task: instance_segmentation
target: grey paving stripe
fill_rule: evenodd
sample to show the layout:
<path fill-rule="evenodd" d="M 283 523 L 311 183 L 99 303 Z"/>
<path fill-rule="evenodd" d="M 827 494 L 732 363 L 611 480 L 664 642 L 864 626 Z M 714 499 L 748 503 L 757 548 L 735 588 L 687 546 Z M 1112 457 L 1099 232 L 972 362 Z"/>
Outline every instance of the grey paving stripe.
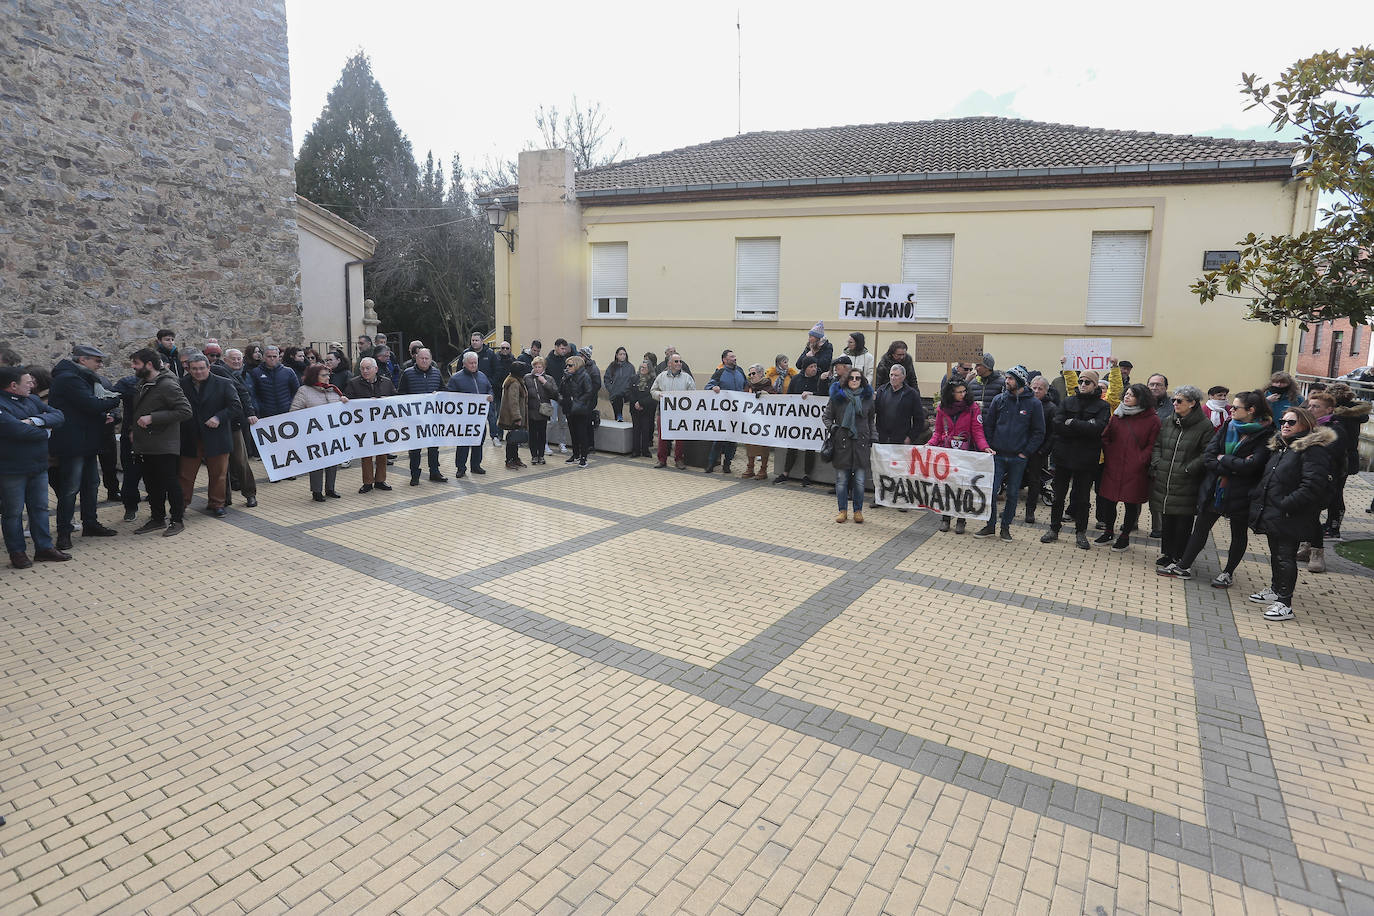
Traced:
<path fill-rule="evenodd" d="M 923 513 L 865 558 L 856 562 L 847 562 L 848 570 L 837 579 L 825 585 L 714 666 L 713 671 L 749 684 L 755 683 L 789 657 L 827 625 L 838 617 L 861 595 L 883 578 L 936 531 L 937 526 L 931 513 Z"/>
<path fill-rule="evenodd" d="M 230 517 L 231 523 L 269 539 L 313 554 L 592 661 L 659 683 L 730 709 L 1041 815 L 1227 878 L 1287 900 L 1339 913 L 1372 912 L 1374 883 L 1299 859 L 1287 824 L 1242 649 L 1228 606 L 1198 589 L 1206 583 L 1187 583 L 1190 627 L 1207 638 L 1190 638 L 1194 658 L 1208 823 L 1205 827 L 1015 766 L 758 686 L 722 670 L 708 669 L 534 612 L 519 606 L 241 512 Z M 880 548 L 882 562 L 897 562 L 911 550 L 897 535 Z M 734 494 L 727 489 L 685 501 L 671 511 L 688 511 Z M 780 633 L 785 648 L 792 646 L 799 631 Z M 639 519 L 638 528 L 652 527 L 652 519 Z"/>
<path fill-rule="evenodd" d="M 1374 662 L 1312 651 L 1248 638 L 1243 638 L 1241 644 L 1245 651 L 1250 654 L 1292 663 L 1301 667 L 1312 668 L 1366 678 L 1374 678 Z M 1261 606 L 1255 605 L 1257 611 L 1262 611 Z"/>

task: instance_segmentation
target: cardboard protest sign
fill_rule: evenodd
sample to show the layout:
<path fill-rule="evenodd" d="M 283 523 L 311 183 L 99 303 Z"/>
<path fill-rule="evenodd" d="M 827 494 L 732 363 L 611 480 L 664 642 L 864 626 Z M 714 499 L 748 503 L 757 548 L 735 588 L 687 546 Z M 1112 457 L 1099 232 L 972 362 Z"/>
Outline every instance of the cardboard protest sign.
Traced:
<path fill-rule="evenodd" d="M 431 394 L 353 400 L 345 404 L 329 404 L 261 419 L 250 428 L 269 479 L 273 481 L 338 464 L 346 460 L 387 453 L 392 450 L 440 446 L 480 445 L 487 428 L 486 418 L 488 407 L 486 396 L 442 391 Z"/>
<path fill-rule="evenodd" d="M 839 315 L 840 319 L 876 321 L 911 322 L 916 321 L 917 289 L 916 284 L 886 284 L 842 283 Z"/>
<path fill-rule="evenodd" d="M 665 440 L 724 441 L 807 450 L 818 450 L 823 446 L 825 432 L 822 416 L 827 399 L 817 396 L 806 398 L 799 395 L 757 395 L 747 392 L 688 391 L 664 393 L 659 403 L 662 436 Z"/>
<path fill-rule="evenodd" d="M 1110 361 L 1112 354 L 1112 340 L 1107 338 L 1064 339 L 1064 355 L 1067 359 L 1065 368 L 1080 372 L 1087 370 L 1093 370 L 1103 374 L 1110 368 Z"/>
<path fill-rule="evenodd" d="M 984 452 L 958 450 L 924 446 L 892 445 L 874 445 L 871 454 L 875 491 L 875 502 L 880 505 L 902 508 L 925 508 L 943 515 L 985 521 L 991 518 L 994 506 L 991 489 L 995 470 L 993 456 Z"/>

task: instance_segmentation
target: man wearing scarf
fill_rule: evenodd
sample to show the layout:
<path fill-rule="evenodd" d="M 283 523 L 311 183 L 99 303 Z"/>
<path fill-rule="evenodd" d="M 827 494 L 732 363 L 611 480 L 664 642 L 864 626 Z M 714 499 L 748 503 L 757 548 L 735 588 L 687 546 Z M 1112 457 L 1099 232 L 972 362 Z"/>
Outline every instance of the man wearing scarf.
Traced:
<path fill-rule="evenodd" d="M 983 419 L 987 441 L 994 452 L 995 471 L 992 492 L 997 494 L 1004 482 L 1006 486 L 1006 498 L 1001 520 L 1000 539 L 1011 542 L 1010 523 L 1016 515 L 1021 481 L 1030 455 L 1039 448 L 1045 436 L 1044 415 L 1040 403 L 1028 389 L 1028 371 L 1018 364 L 1005 373 L 1004 391 L 993 399 Z M 985 538 L 997 533 L 995 512 L 985 526 L 975 533 L 975 537 Z"/>

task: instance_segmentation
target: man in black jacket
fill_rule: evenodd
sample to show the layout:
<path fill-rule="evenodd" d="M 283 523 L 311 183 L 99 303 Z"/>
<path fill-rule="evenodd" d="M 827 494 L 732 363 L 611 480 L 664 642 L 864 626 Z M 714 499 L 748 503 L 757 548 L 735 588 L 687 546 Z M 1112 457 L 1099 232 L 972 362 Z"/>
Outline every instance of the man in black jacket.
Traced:
<path fill-rule="evenodd" d="M 101 524 L 97 515 L 100 481 L 98 454 L 106 426 L 114 423 L 112 413 L 120 404 L 120 396 L 104 387 L 97 373 L 102 368 L 105 357 L 101 351 L 92 346 L 74 346 L 72 358 L 60 361 L 54 369 L 48 404 L 65 415 L 65 422 L 54 430 L 49 443 L 49 454 L 57 458 L 58 481 L 57 530 L 56 549 L 63 551 L 70 549 L 76 509 L 79 495 L 83 537 L 113 537 L 117 532 Z"/>
<path fill-rule="evenodd" d="M 440 390 L 443 384 L 442 373 L 438 366 L 434 365 L 430 351 L 423 348 L 415 353 L 415 365 L 408 367 L 402 372 L 397 390 L 397 394 L 429 394 Z M 427 451 L 429 479 L 434 482 L 445 482 L 449 479 L 441 473 L 438 447 L 429 447 Z M 421 449 L 411 449 L 409 452 L 410 486 L 418 486 L 420 481 L 420 469 Z"/>
<path fill-rule="evenodd" d="M 233 437 L 230 464 L 230 490 L 239 490 L 245 498 L 245 507 L 252 508 L 257 505 L 257 491 L 256 480 L 249 461 L 251 431 L 250 427 L 258 422 L 257 410 L 244 371 L 244 356 L 240 350 L 232 349 L 226 351 L 222 360 L 212 359 L 211 372 L 234 383 L 244 416 L 233 421 Z M 232 504 L 232 493 L 226 493 L 226 506 Z"/>
<path fill-rule="evenodd" d="M 503 385 L 510 373 L 513 362 L 512 347 L 509 341 L 501 341 L 493 359 L 488 377 L 493 389 L 493 399 L 489 415 L 493 439 L 498 442 L 503 441 L 503 432 L 498 423 Z"/>
<path fill-rule="evenodd" d="M 228 481 L 228 466 L 232 450 L 233 420 L 244 418 L 243 410 L 233 383 L 211 372 L 209 360 L 203 353 L 192 351 L 186 358 L 187 373 L 182 380 L 182 388 L 192 408 L 192 417 L 181 424 L 181 443 L 179 476 L 185 505 L 190 505 L 199 469 L 202 463 L 206 466 L 208 475 L 208 493 L 207 512 L 218 518 L 225 518 Z"/>
<path fill-rule="evenodd" d="M 1051 543 L 1058 539 L 1064 508 L 1065 495 L 1072 486 L 1071 508 L 1075 525 L 1076 547 L 1089 550 L 1091 545 L 1087 538 L 1089 496 L 1101 456 L 1102 437 L 1112 412 L 1102 395 L 1096 372 L 1086 371 L 1079 376 L 1077 393 L 1067 399 L 1055 416 L 1053 452 L 1055 462 L 1053 503 L 1051 511 L 1050 529 L 1041 539 L 1041 543 Z"/>
<path fill-rule="evenodd" d="M 907 371 L 899 361 L 891 365 L 885 383 L 876 391 L 876 423 L 879 444 L 921 444 L 925 439 L 925 410 L 917 388 L 907 384 Z"/>

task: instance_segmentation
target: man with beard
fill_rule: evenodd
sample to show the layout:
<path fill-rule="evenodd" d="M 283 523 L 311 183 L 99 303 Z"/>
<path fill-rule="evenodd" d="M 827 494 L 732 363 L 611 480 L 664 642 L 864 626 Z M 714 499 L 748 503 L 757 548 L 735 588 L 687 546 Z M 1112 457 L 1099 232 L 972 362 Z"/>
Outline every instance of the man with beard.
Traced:
<path fill-rule="evenodd" d="M 183 531 L 185 500 L 178 478 L 179 455 L 181 446 L 181 423 L 192 418 L 192 408 L 174 374 L 163 368 L 160 355 L 154 350 L 145 348 L 131 354 L 130 363 L 139 384 L 128 408 L 132 420 L 130 429 L 131 447 L 149 495 L 151 518 L 134 533 L 143 533 L 161 530 L 164 536 L 173 536 Z M 166 509 L 170 501 L 171 523 L 167 522 Z"/>
<path fill-rule="evenodd" d="M 186 358 L 187 373 L 182 380 L 182 389 L 192 409 L 192 417 L 181 424 L 180 479 L 184 500 L 189 506 L 201 463 L 207 467 L 208 489 L 207 512 L 217 518 L 225 518 L 229 462 L 232 451 L 232 421 L 243 416 L 242 407 L 234 387 L 230 381 L 211 373 L 208 358 L 202 353 L 192 351 Z"/>

